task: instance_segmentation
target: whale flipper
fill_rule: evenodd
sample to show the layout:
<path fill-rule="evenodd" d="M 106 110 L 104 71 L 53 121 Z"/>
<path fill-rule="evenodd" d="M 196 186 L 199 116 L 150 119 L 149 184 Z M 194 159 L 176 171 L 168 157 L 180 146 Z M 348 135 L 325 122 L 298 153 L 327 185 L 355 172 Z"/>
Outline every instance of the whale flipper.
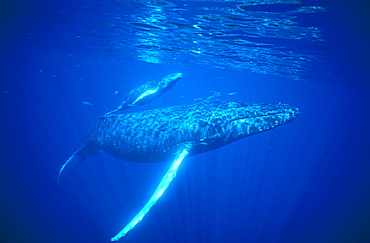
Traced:
<path fill-rule="evenodd" d="M 140 222 L 143 218 L 155 204 L 163 194 L 168 187 L 172 181 L 176 176 L 177 171 L 181 163 L 185 157 L 189 154 L 191 147 L 191 143 L 185 143 L 181 145 L 181 149 L 176 153 L 176 156 L 170 167 L 166 173 L 163 177 L 152 196 L 144 206 L 130 222 L 115 236 L 110 241 L 118 241 L 122 237 L 123 237 Z"/>
<path fill-rule="evenodd" d="M 97 151 L 86 147 L 81 147 L 83 148 L 78 149 L 66 162 L 61 168 L 58 175 L 58 181 L 59 183 L 60 179 L 69 173 L 75 168 L 79 166 L 81 163 L 85 161 L 87 157 L 97 154 Z"/>
<path fill-rule="evenodd" d="M 159 88 L 157 88 L 153 89 L 147 90 L 140 95 L 137 99 L 132 102 L 131 106 L 136 106 L 137 103 L 140 102 L 144 103 L 144 101 L 142 100 L 146 99 L 152 95 L 158 92 Z M 149 100 L 148 104 L 150 102 Z"/>

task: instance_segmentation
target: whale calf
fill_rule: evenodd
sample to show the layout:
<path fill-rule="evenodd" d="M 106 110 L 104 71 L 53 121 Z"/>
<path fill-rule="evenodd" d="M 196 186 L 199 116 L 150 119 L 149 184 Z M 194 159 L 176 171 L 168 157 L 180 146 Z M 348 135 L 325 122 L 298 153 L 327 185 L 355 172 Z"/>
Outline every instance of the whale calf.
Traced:
<path fill-rule="evenodd" d="M 279 103 L 257 104 L 219 101 L 215 102 L 205 101 L 200 103 L 149 110 L 134 113 L 122 114 L 112 114 L 101 118 L 95 126 L 85 135 L 83 146 L 73 154 L 60 170 L 58 178 L 63 177 L 81 163 L 89 156 L 95 155 L 98 151 L 104 151 L 124 160 L 136 162 L 157 162 L 173 160 L 172 165 L 163 178 L 153 195 L 141 210 L 112 240 L 116 241 L 122 237 L 140 221 L 161 196 L 176 175 L 177 170 L 183 159 L 187 156 L 209 151 L 228 144 L 248 136 L 256 134 L 277 127 L 293 120 L 299 113 L 298 109 L 288 105 Z"/>
<path fill-rule="evenodd" d="M 169 75 L 157 81 L 151 81 L 144 84 L 139 87 L 132 90 L 130 92 L 125 98 L 121 104 L 118 108 L 105 114 L 104 116 L 120 111 L 127 109 L 134 106 L 140 106 L 149 103 L 158 98 L 166 92 L 170 90 L 182 77 L 182 73 L 174 73 Z"/>

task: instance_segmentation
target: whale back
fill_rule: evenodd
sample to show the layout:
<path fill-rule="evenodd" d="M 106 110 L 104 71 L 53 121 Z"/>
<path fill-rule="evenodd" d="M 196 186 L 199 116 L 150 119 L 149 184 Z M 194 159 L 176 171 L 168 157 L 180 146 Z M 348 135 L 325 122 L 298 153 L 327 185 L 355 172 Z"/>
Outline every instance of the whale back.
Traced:
<path fill-rule="evenodd" d="M 298 113 L 297 109 L 284 104 L 248 104 L 233 102 L 222 102 L 206 102 L 189 105 L 177 106 L 126 114 L 115 114 L 104 117 L 86 134 L 84 141 L 86 147 L 99 150 L 103 150 L 125 160 L 137 162 L 154 162 L 165 161 L 171 158 L 181 144 L 186 143 L 191 143 L 193 148 L 190 154 L 194 154 L 209 151 L 237 140 L 281 125 L 295 118 Z"/>

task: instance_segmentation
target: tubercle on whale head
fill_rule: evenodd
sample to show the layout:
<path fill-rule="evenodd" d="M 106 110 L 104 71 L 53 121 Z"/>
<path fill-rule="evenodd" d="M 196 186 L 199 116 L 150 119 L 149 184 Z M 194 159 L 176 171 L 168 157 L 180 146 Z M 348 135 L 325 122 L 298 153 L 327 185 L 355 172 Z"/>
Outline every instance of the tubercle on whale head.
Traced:
<path fill-rule="evenodd" d="M 286 104 L 277 103 L 275 104 L 249 104 L 251 105 L 240 103 L 241 107 L 237 109 L 236 115 L 231 119 L 224 126 L 224 135 L 226 141 L 231 142 L 247 136 L 248 136 L 262 132 L 284 124 L 293 120 L 298 116 L 299 112 L 298 108 L 293 107 Z"/>

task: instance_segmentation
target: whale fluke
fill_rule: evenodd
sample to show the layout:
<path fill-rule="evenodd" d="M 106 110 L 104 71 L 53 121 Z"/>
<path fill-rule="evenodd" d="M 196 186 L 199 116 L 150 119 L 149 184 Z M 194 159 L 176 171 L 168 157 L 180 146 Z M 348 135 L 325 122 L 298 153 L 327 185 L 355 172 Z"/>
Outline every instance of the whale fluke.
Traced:
<path fill-rule="evenodd" d="M 98 152 L 97 150 L 93 150 L 89 148 L 85 147 L 81 147 L 83 148 L 78 149 L 65 163 L 61 168 L 59 172 L 57 181 L 59 182 L 61 178 L 62 178 L 73 170 L 86 160 L 86 158 L 97 154 Z"/>
<path fill-rule="evenodd" d="M 98 117 L 101 118 L 102 118 L 114 113 L 118 112 L 119 111 L 125 110 L 126 109 L 130 107 L 128 107 L 124 108 L 120 106 L 116 109 L 106 113 L 102 116 Z"/>

